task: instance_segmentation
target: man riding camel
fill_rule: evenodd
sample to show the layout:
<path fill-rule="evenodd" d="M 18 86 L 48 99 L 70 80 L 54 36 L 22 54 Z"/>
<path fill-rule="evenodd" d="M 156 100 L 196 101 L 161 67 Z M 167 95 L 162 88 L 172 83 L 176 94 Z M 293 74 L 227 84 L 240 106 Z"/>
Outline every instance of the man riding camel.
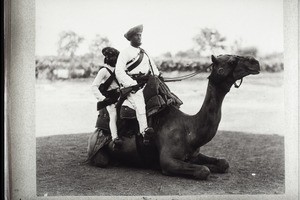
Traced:
<path fill-rule="evenodd" d="M 142 39 L 143 25 L 138 25 L 128 30 L 123 36 L 130 42 L 130 46 L 121 51 L 118 57 L 116 65 L 115 70 L 116 77 L 119 83 L 121 88 L 125 88 L 139 85 L 139 77 L 147 75 L 160 75 L 157 67 L 153 61 L 144 50 L 140 47 L 142 43 L 141 41 Z M 136 112 L 137 120 L 139 124 L 139 133 L 143 136 L 143 140 L 144 144 L 148 144 L 150 139 L 154 132 L 153 128 L 148 126 L 147 118 L 146 113 L 146 108 L 144 99 L 143 92 L 144 85 L 140 85 L 140 90 L 134 90 L 127 96 L 127 100 L 131 103 Z"/>

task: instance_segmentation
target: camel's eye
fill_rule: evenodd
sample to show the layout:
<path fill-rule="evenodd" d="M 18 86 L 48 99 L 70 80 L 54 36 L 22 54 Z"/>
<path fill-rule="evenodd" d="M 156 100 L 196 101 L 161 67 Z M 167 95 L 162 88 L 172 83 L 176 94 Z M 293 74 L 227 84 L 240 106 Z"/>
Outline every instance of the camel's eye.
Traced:
<path fill-rule="evenodd" d="M 223 68 L 219 68 L 217 71 L 218 74 L 223 75 L 224 73 L 224 69 Z"/>

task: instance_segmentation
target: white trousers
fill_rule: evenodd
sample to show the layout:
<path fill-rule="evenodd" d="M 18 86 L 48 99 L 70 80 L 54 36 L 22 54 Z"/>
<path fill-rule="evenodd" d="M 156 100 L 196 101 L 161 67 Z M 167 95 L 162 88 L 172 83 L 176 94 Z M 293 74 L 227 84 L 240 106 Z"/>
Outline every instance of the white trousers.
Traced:
<path fill-rule="evenodd" d="M 130 93 L 127 97 L 127 100 L 131 103 L 136 112 L 137 120 L 138 120 L 140 133 L 144 134 L 144 131 L 148 126 L 146 114 L 146 107 L 143 94 L 143 88 L 134 93 Z"/>
<path fill-rule="evenodd" d="M 114 139 L 118 137 L 117 132 L 117 117 L 116 104 L 111 104 L 106 107 L 109 115 L 110 120 L 109 122 L 109 126 L 111 133 L 112 139 Z"/>

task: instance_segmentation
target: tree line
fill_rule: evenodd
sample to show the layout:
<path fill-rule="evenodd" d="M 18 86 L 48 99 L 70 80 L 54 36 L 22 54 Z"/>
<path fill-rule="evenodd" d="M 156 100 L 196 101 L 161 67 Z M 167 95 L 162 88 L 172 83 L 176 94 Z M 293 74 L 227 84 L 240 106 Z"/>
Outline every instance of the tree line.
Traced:
<path fill-rule="evenodd" d="M 283 70 L 283 55 L 279 53 L 277 54 L 272 54 L 262 57 L 258 57 L 258 49 L 255 47 L 241 47 L 241 41 L 237 40 L 229 44 L 227 40 L 217 29 L 203 28 L 192 38 L 194 45 L 191 49 L 179 51 L 173 55 L 168 51 L 153 59 L 161 71 L 190 71 L 201 70 L 205 73 L 208 69 L 205 67 L 210 63 L 209 59 L 210 55 L 229 54 L 234 54 L 243 56 L 248 55 L 254 56 L 260 61 L 261 65 L 262 71 L 273 72 L 278 72 Z M 86 78 L 95 76 L 102 65 L 103 67 L 103 57 L 101 50 L 105 47 L 112 45 L 107 36 L 96 35 L 89 45 L 89 52 L 83 55 L 76 55 L 77 50 L 85 39 L 73 31 L 64 31 L 59 34 L 57 46 L 57 56 L 45 56 L 36 58 L 36 78 L 44 78 L 52 80 L 56 79 L 81 78 Z"/>

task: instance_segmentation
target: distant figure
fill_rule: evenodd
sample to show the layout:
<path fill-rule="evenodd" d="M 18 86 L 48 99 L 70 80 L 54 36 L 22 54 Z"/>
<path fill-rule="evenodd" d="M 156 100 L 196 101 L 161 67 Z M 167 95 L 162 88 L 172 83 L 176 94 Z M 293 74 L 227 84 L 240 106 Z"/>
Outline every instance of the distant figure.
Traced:
<path fill-rule="evenodd" d="M 116 144 L 121 144 L 121 140 L 119 140 L 117 132 L 117 118 L 116 103 L 118 99 L 119 95 L 118 87 L 119 89 L 119 84 L 115 77 L 114 71 L 118 55 L 119 55 L 119 51 L 111 47 L 107 47 L 102 50 L 102 53 L 105 57 L 103 62 L 107 65 L 105 67 L 101 67 L 97 75 L 92 84 L 92 90 L 98 102 L 97 106 L 97 110 L 99 110 L 106 107 L 110 118 L 109 125 L 113 142 Z"/>
<path fill-rule="evenodd" d="M 124 36 L 130 42 L 130 46 L 121 51 L 118 58 L 115 71 L 117 80 L 119 81 L 121 87 L 128 87 L 137 85 L 138 83 L 136 80 L 141 76 L 152 74 L 153 75 L 160 75 L 156 65 L 149 57 L 147 53 L 140 47 L 142 43 L 141 40 L 142 39 L 143 25 L 139 25 L 130 29 Z M 137 119 L 139 124 L 140 133 L 142 134 L 144 143 L 149 145 L 149 140 L 151 136 L 154 132 L 152 127 L 148 127 L 145 104 L 144 99 L 143 92 L 143 88 L 139 89 L 141 90 L 134 91 L 129 94 L 127 98 L 132 105 L 136 112 Z"/>

